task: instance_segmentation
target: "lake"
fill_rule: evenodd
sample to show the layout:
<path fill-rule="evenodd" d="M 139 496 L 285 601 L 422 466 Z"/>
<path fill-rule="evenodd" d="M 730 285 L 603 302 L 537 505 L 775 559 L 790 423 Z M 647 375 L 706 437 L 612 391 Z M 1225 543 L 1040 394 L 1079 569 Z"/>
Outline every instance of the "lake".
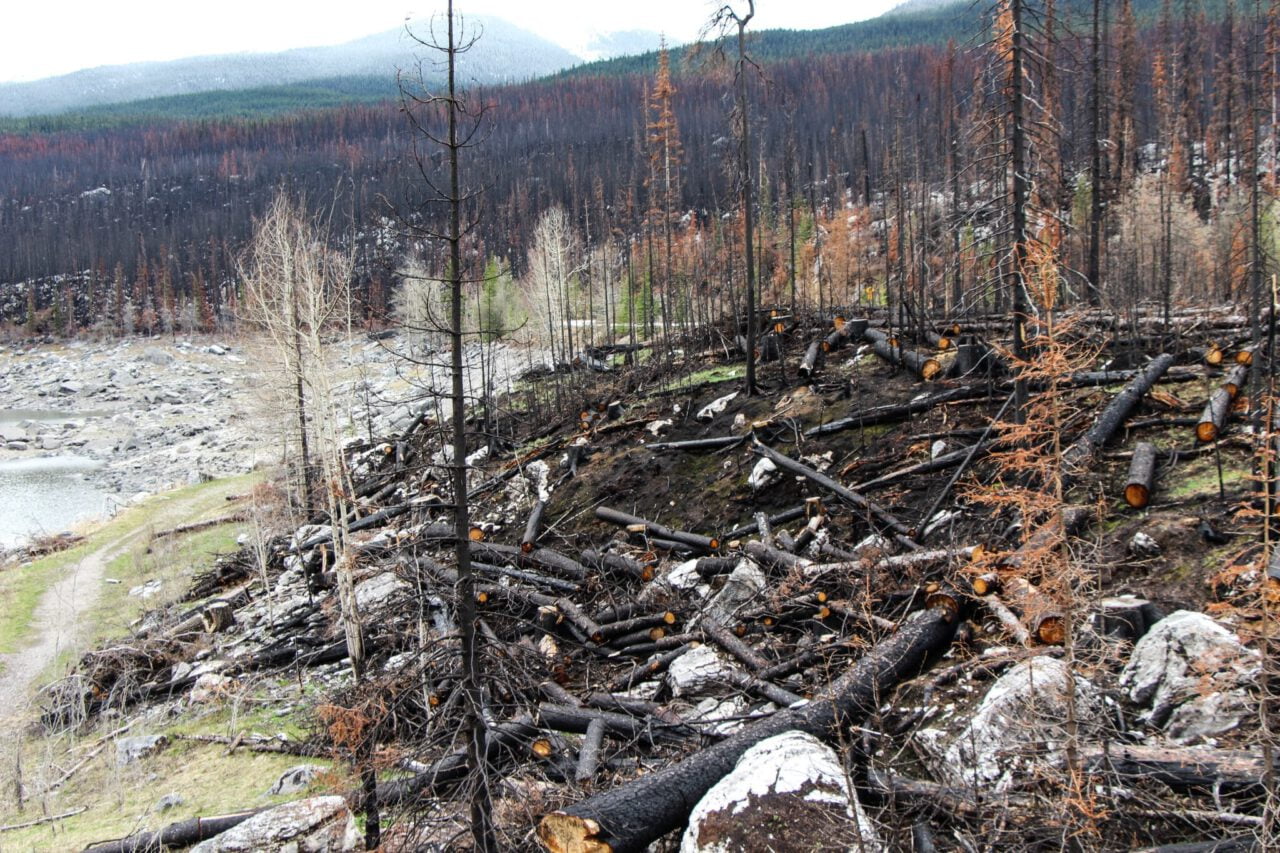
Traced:
<path fill-rule="evenodd" d="M 14 547 L 33 535 L 57 533 L 71 528 L 79 523 L 105 514 L 108 509 L 108 495 L 94 487 L 88 476 L 102 464 L 84 457 L 71 455 L 37 456 L 29 450 L 30 455 L 0 461 L 0 548 Z M 25 420 L 58 423 L 86 418 L 85 413 L 26 410 L 0 410 L 0 435 L 10 436 L 18 433 L 18 425 Z"/>

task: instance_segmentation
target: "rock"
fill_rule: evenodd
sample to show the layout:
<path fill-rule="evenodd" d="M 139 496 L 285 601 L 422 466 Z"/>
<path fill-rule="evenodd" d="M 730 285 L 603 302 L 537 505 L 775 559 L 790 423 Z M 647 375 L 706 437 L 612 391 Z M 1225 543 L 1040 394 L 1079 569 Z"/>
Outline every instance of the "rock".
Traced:
<path fill-rule="evenodd" d="M 757 491 L 769 485 L 776 479 L 778 470 L 776 464 L 768 458 L 761 458 L 754 467 L 748 478 L 747 484 L 753 491 Z"/>
<path fill-rule="evenodd" d="M 1146 558 L 1158 556 L 1161 552 L 1161 548 L 1158 542 L 1150 535 L 1139 530 L 1131 538 L 1127 547 L 1130 554 L 1137 557 Z"/>
<path fill-rule="evenodd" d="M 398 595 L 407 595 L 412 589 L 411 585 L 398 577 L 392 572 L 384 572 L 357 584 L 355 588 L 355 595 L 357 607 L 361 613 L 376 610 Z"/>
<path fill-rule="evenodd" d="M 301 764 L 290 768 L 283 773 L 267 791 L 267 796 L 286 795 L 300 793 L 308 788 L 319 773 L 326 769 L 318 765 L 308 764 Z"/>
<path fill-rule="evenodd" d="M 750 559 L 741 559 L 727 578 L 724 584 L 708 605 L 706 613 L 724 624 L 728 624 L 735 620 L 739 609 L 748 603 L 757 600 L 768 586 L 766 574 Z"/>
<path fill-rule="evenodd" d="M 40 449 L 48 451 L 53 451 L 61 449 L 64 443 L 61 440 L 49 435 L 42 435 L 39 440 Z"/>
<path fill-rule="evenodd" d="M 60 395 L 69 396 L 81 393 L 82 387 L 80 384 L 73 382 L 60 382 L 57 387 L 57 391 Z"/>
<path fill-rule="evenodd" d="M 12 440 L 5 443 L 5 450 L 16 451 L 25 451 L 29 449 L 29 446 L 27 442 L 22 440 Z"/>
<path fill-rule="evenodd" d="M 695 694 L 706 685 L 722 681 L 732 667 L 709 645 L 702 645 L 694 648 L 674 660 L 668 668 L 667 679 L 673 696 L 678 697 L 688 694 Z"/>
<path fill-rule="evenodd" d="M 116 744 L 116 766 L 125 766 L 158 753 L 169 745 L 169 739 L 163 735 L 142 735 L 117 739 Z"/>
<path fill-rule="evenodd" d="M 693 809 L 680 846 L 681 853 L 727 853 L 746 850 L 860 850 L 866 853 L 885 850 L 878 833 L 859 805 L 836 753 L 811 735 L 792 730 L 760 742 L 743 754 L 732 771 L 712 787 Z"/>
<path fill-rule="evenodd" d="M 153 808 L 154 812 L 162 812 L 183 805 L 186 799 L 176 792 L 172 792 L 165 795 L 159 799 Z"/>
<path fill-rule="evenodd" d="M 226 696 L 233 681 L 231 678 L 207 671 L 199 676 L 188 694 L 188 703 L 193 704 L 201 704 L 220 700 Z"/>
<path fill-rule="evenodd" d="M 332 853 L 362 850 L 363 845 L 354 817 L 341 796 L 324 796 L 300 800 L 257 814 L 235 827 L 192 848 L 191 853 L 310 853 Z"/>
<path fill-rule="evenodd" d="M 160 592 L 162 585 L 162 581 L 158 579 L 153 579 L 141 585 L 136 586 L 130 589 L 128 594 L 132 597 L 136 597 L 144 599 L 148 599 L 154 596 Z"/>
<path fill-rule="evenodd" d="M 1174 743 L 1189 743 L 1230 730 L 1254 709 L 1247 688 L 1257 677 L 1260 670 L 1260 657 L 1256 651 L 1244 647 L 1234 633 L 1203 613 L 1182 610 L 1175 612 L 1157 622 L 1137 644 L 1121 676 L 1120 684 L 1133 702 L 1148 709 L 1140 716 L 1142 721 L 1164 730 Z"/>
<path fill-rule="evenodd" d="M 669 419 L 659 419 L 651 422 L 646 425 L 646 430 L 650 432 L 654 437 L 658 437 L 665 430 L 672 425 L 673 421 Z"/>
<path fill-rule="evenodd" d="M 173 363 L 176 359 L 173 354 L 164 350 L 154 347 L 149 347 L 143 354 L 143 359 L 153 364 L 160 366 L 167 366 Z"/>
<path fill-rule="evenodd" d="M 713 401 L 698 411 L 695 417 L 699 422 L 708 422 L 714 419 L 715 416 L 725 411 L 729 403 L 738 396 L 739 392 L 734 391 Z"/>
<path fill-rule="evenodd" d="M 1099 730 L 1104 719 L 1100 696 L 1091 683 L 1073 676 L 1064 661 L 1040 655 L 1016 665 L 995 682 L 962 727 L 947 729 L 957 732 L 941 756 L 937 772 L 960 785 L 999 792 L 1047 767 L 1061 767 L 1065 761 L 1064 741 L 1066 737 L 1064 722 L 1067 718 L 1068 685 L 1073 684 L 1080 737 L 1087 737 Z"/>

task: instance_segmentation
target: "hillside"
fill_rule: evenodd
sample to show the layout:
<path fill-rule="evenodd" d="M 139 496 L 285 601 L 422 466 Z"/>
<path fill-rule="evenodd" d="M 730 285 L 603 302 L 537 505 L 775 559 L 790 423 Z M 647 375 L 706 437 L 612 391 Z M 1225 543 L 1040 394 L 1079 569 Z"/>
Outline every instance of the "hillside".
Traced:
<path fill-rule="evenodd" d="M 392 96 L 397 71 L 416 73 L 419 58 L 430 54 L 400 27 L 333 46 L 302 48 L 276 53 L 224 55 L 96 68 L 31 82 L 0 84 L 0 116 L 16 117 L 87 111 L 91 114 L 131 113 L 197 116 L 242 115 L 248 107 L 226 107 L 230 104 L 256 104 L 256 112 L 279 112 L 284 98 L 288 109 L 331 106 L 340 101 L 326 92 L 360 93 L 358 100 L 380 100 Z M 460 75 L 469 84 L 495 85 L 543 76 L 579 62 L 578 56 L 498 18 L 477 16 L 472 24 L 484 35 L 475 48 L 460 59 Z M 430 20 L 417 20 L 408 28 L 425 39 L 430 35 Z M 366 77 L 384 81 L 379 89 L 366 85 Z M 139 101 L 144 103 L 104 110 L 105 106 Z M 437 72 L 428 64 L 426 78 L 433 79 Z M 183 109 L 176 108 L 174 98 L 182 98 Z M 154 98 L 170 99 L 158 105 Z M 236 95 L 210 95 L 234 91 Z"/>

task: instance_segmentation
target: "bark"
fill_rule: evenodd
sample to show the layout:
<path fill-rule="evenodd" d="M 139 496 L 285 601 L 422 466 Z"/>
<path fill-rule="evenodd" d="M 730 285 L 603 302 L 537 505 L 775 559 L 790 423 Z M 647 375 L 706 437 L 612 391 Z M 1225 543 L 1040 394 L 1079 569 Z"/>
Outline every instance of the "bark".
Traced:
<path fill-rule="evenodd" d="M 671 442 L 660 442 L 649 445 L 649 449 L 653 451 L 685 451 L 718 450 L 733 447 L 743 442 L 747 436 L 727 436 Z"/>
<path fill-rule="evenodd" d="M 746 750 L 763 740 L 791 729 L 827 738 L 839 737 L 846 726 L 875 710 L 882 698 L 896 683 L 917 673 L 930 655 L 947 647 L 956 628 L 952 615 L 944 611 L 929 611 L 904 624 L 894 636 L 872 649 L 848 672 L 807 705 L 783 711 L 744 727 L 740 732 L 669 767 L 543 817 L 537 832 L 543 847 L 555 853 L 634 853 L 681 825 L 701 797 L 732 768 Z"/>
<path fill-rule="evenodd" d="M 1142 509 L 1148 505 L 1154 484 L 1156 465 L 1156 449 L 1150 442 L 1140 442 L 1135 447 L 1130 465 L 1126 484 L 1124 488 L 1124 499 L 1131 508 Z"/>
<path fill-rule="evenodd" d="M 919 550 L 920 546 L 911 538 L 914 532 L 904 523 L 882 507 L 866 498 L 840 485 L 832 479 L 806 466 L 763 444 L 757 443 L 754 450 L 757 454 L 770 459 L 778 467 L 799 475 L 830 491 L 849 505 L 872 516 L 877 522 L 892 531 L 894 539 L 911 550 Z"/>
<path fill-rule="evenodd" d="M 1084 470 L 1089 467 L 1099 450 L 1121 426 L 1145 395 L 1172 365 L 1174 358 L 1172 354 L 1162 354 L 1153 360 L 1151 364 L 1137 374 L 1107 406 L 1089 430 L 1062 453 L 1064 489 Z"/>
<path fill-rule="evenodd" d="M 719 549 L 720 543 L 719 539 L 681 531 L 672 530 L 662 525 L 600 505 L 595 511 L 596 517 L 601 520 L 621 526 L 642 528 L 645 534 L 678 543 L 703 552 L 713 552 Z"/>
<path fill-rule="evenodd" d="M 527 555 L 537 546 L 537 541 L 541 533 L 542 523 L 546 508 L 546 502 L 538 499 L 530 513 L 520 545 L 520 550 Z"/>
<path fill-rule="evenodd" d="M 1214 391 L 1204 409 L 1195 429 L 1197 440 L 1203 443 L 1213 442 L 1221 433 L 1224 428 L 1230 412 L 1232 400 L 1232 394 L 1225 386 Z"/>
<path fill-rule="evenodd" d="M 798 369 L 799 375 L 803 378 L 811 378 L 823 364 L 823 352 L 820 342 L 815 341 L 809 345 Z"/>
<path fill-rule="evenodd" d="M 1091 772 L 1117 775 L 1126 784 L 1147 780 L 1158 782 L 1176 791 L 1244 798 L 1262 797 L 1266 795 L 1265 783 L 1266 765 L 1260 753 L 1250 751 L 1201 747 L 1152 746 L 1136 744 L 1110 744 L 1083 748 L 1081 756 L 1082 766 Z"/>
<path fill-rule="evenodd" d="M 912 350 L 905 349 L 883 331 L 868 328 L 864 333 L 864 337 L 871 342 L 876 355 L 891 364 L 904 367 L 921 379 L 928 381 L 941 377 L 943 368 L 941 363 L 934 357 Z"/>

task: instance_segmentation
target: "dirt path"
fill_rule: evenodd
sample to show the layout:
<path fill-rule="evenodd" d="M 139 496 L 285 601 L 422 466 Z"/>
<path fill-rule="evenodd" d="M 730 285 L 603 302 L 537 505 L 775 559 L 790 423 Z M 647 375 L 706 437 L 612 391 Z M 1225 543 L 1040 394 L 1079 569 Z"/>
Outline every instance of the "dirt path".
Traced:
<path fill-rule="evenodd" d="M 210 493 L 204 492 L 182 499 L 170 501 L 130 529 L 100 545 L 77 562 L 65 568 L 61 576 L 43 595 L 34 612 L 31 626 L 34 642 L 19 652 L 0 655 L 0 735 L 18 723 L 30 705 L 30 695 L 35 681 L 63 650 L 83 640 L 83 616 L 97 601 L 107 566 L 136 540 L 151 530 L 159 530 L 184 520 L 193 509 L 210 500 Z"/>

